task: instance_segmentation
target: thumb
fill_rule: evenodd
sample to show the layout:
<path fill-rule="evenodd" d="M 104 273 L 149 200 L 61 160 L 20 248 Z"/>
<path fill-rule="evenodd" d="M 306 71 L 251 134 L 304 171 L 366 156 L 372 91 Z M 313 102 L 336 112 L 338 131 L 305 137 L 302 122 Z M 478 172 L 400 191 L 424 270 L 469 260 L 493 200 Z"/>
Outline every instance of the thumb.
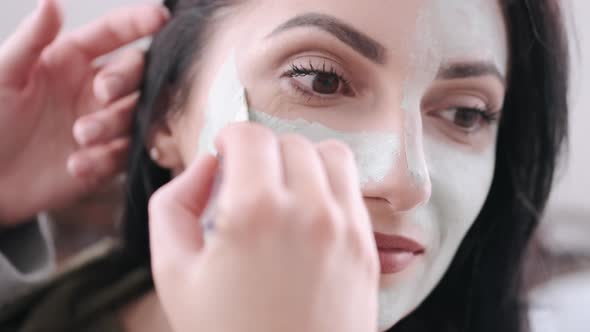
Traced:
<path fill-rule="evenodd" d="M 25 84 L 32 68 L 39 58 L 42 52 L 57 36 L 61 27 L 62 22 L 61 11 L 56 0 L 39 0 L 38 6 L 34 13 L 22 22 L 15 33 L 8 38 L 0 47 L 0 84 L 14 85 L 19 87 Z"/>
<path fill-rule="evenodd" d="M 217 159 L 211 155 L 206 155 L 196 160 L 187 170 L 160 189 L 152 197 L 149 205 L 150 225 L 150 235 L 152 262 L 154 270 L 163 263 L 167 266 L 174 266 L 176 262 L 185 260 L 199 254 L 203 246 L 203 234 L 200 217 L 207 204 L 218 165 Z"/>

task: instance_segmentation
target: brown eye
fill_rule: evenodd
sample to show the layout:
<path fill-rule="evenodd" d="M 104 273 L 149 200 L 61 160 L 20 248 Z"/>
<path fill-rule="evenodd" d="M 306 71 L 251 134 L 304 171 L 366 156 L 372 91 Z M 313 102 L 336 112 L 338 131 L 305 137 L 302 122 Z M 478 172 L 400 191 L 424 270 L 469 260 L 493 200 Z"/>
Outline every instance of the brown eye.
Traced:
<path fill-rule="evenodd" d="M 447 109 L 435 112 L 438 116 L 456 128 L 469 133 L 475 132 L 481 129 L 493 121 L 493 115 L 487 115 L 486 111 L 475 108 L 459 107 L 455 108 Z"/>
<path fill-rule="evenodd" d="M 333 94 L 338 92 L 341 83 L 339 78 L 337 75 L 330 73 L 317 73 L 313 79 L 312 83 L 312 87 L 313 91 L 319 94 Z"/>
<path fill-rule="evenodd" d="M 473 128 L 478 125 L 482 117 L 480 110 L 465 108 L 457 108 L 454 115 L 453 123 L 458 126 L 462 128 L 469 129 Z"/>
<path fill-rule="evenodd" d="M 291 70 L 284 75 L 293 79 L 292 82 L 298 91 L 302 92 L 307 95 L 325 98 L 334 98 L 340 96 L 353 96 L 354 93 L 349 86 L 349 82 L 332 67 L 327 66 L 324 64 L 321 69 L 316 69 L 310 63 L 309 68 L 307 67 L 292 65 Z"/>

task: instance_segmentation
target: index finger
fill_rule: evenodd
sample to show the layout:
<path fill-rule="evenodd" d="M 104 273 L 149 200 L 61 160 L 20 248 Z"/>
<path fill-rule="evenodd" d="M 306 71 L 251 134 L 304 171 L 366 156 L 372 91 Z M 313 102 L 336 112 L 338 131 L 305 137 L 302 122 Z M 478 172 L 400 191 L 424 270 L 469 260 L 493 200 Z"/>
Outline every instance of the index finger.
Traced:
<path fill-rule="evenodd" d="M 166 8 L 160 5 L 149 4 L 129 7 L 116 10 L 104 17 L 77 30 L 72 32 L 69 36 L 70 40 L 74 42 L 76 47 L 82 51 L 89 59 L 93 59 L 109 53 L 116 50 L 121 47 L 137 40 L 151 35 L 158 31 L 166 22 L 169 18 L 170 14 Z"/>
<path fill-rule="evenodd" d="M 19 26 L 14 34 L 9 37 L 6 41 L 0 43 L 0 79 L 0 84 L 12 84 L 21 85 L 25 84 L 34 65 L 45 48 L 52 43 L 59 33 L 62 23 L 61 10 L 58 4 L 55 0 L 39 1 L 38 7 L 35 12 Z"/>
<path fill-rule="evenodd" d="M 203 237 L 199 218 L 208 200 L 217 166 L 217 159 L 209 154 L 198 159 L 183 173 L 161 188 L 151 197 L 149 205 L 150 231 L 150 236 L 152 259 L 153 263 L 163 263 L 175 258 L 191 256 L 199 253 L 203 246 Z"/>

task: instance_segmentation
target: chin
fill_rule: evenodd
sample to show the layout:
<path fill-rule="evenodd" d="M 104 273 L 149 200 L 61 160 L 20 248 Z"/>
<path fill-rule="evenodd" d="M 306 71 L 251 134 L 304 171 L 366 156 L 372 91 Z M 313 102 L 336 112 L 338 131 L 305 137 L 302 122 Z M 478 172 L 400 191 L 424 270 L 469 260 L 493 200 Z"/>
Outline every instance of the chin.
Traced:
<path fill-rule="evenodd" d="M 407 316 L 413 312 L 432 290 L 432 280 L 426 276 L 431 276 L 428 261 L 425 256 L 413 263 L 407 270 L 395 274 L 385 275 L 381 274 L 381 283 L 378 296 L 378 331 L 382 332 L 387 330 L 394 326 Z"/>
<path fill-rule="evenodd" d="M 383 332 L 391 328 L 412 312 L 417 307 L 411 303 L 411 299 L 401 294 L 393 300 L 391 295 L 397 291 L 389 289 L 387 290 L 380 290 L 379 295 L 378 329 L 379 332 Z"/>

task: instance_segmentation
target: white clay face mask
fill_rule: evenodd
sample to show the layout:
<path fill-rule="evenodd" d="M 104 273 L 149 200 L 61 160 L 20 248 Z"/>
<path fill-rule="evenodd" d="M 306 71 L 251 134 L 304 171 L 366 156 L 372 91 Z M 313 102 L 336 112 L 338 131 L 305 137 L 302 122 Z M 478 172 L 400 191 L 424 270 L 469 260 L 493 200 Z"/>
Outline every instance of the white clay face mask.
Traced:
<path fill-rule="evenodd" d="M 278 134 L 284 134 L 289 133 L 301 135 L 313 142 L 319 142 L 330 139 L 336 139 L 346 144 L 352 151 L 355 157 L 359 174 L 359 180 L 361 184 L 366 184 L 372 182 L 380 182 L 390 173 L 400 155 L 400 141 L 397 134 L 386 132 L 348 132 L 338 131 L 327 127 L 319 123 L 310 122 L 304 119 L 288 120 L 272 116 L 266 113 L 250 110 L 250 120 L 261 124 L 271 129 Z"/>

